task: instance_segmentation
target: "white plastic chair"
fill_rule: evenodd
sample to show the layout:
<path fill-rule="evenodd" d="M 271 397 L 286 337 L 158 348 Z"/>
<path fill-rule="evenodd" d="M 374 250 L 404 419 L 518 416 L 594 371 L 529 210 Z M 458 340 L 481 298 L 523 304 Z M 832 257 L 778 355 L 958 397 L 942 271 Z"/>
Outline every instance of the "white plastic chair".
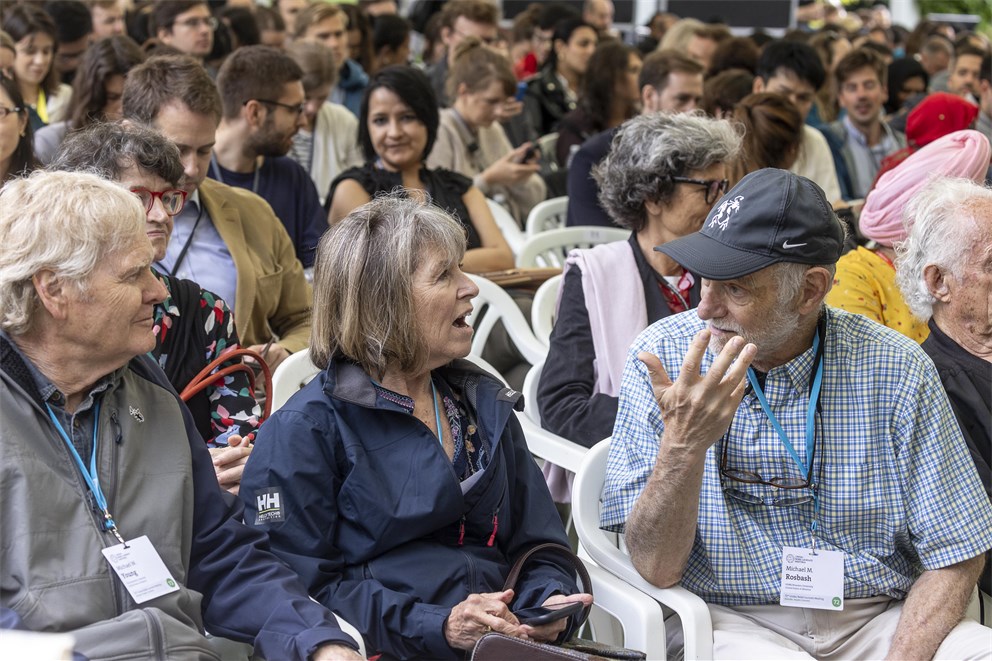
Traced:
<path fill-rule="evenodd" d="M 287 402 L 290 397 L 310 382 L 321 370 L 313 364 L 310 358 L 309 348 L 292 354 L 279 365 L 272 376 L 272 391 L 268 396 L 272 402 L 271 414 Z"/>
<path fill-rule="evenodd" d="M 565 228 L 568 200 L 568 196 L 561 196 L 541 202 L 531 209 L 525 224 L 527 239 L 539 233 L 554 229 Z"/>
<path fill-rule="evenodd" d="M 553 172 L 559 170 L 562 164 L 558 163 L 556 149 L 559 136 L 559 132 L 553 132 L 540 137 L 537 141 L 537 146 L 541 153 L 541 158 L 542 162 L 547 164 L 548 171 Z"/>
<path fill-rule="evenodd" d="M 502 385 L 509 387 L 504 377 L 489 363 L 480 356 L 471 352 L 464 359 L 474 364 L 478 367 L 488 372 L 499 379 L 504 384 Z"/>
<path fill-rule="evenodd" d="M 516 255 L 522 247 L 526 241 L 526 237 L 524 233 L 517 222 L 506 208 L 499 203 L 491 199 L 486 198 L 487 203 L 498 227 L 501 231 L 513 254 Z"/>
<path fill-rule="evenodd" d="M 573 485 L 572 500 L 572 512 L 579 541 L 585 553 L 600 567 L 678 614 L 681 620 L 684 636 L 684 657 L 686 661 L 712 658 L 713 648 L 712 623 L 710 613 L 702 599 L 681 587 L 659 588 L 649 583 L 636 571 L 627 555 L 617 546 L 616 536 L 599 529 L 600 501 L 611 439 L 605 439 L 586 453 Z M 645 643 L 651 647 L 637 648 L 647 653 L 649 659 L 666 659 L 665 630 L 664 621 L 660 617 L 651 624 L 650 639 Z M 628 642 L 626 646 L 637 647 Z"/>
<path fill-rule="evenodd" d="M 563 267 L 568 252 L 575 248 L 588 248 L 603 243 L 626 240 L 630 237 L 630 231 L 624 229 L 587 226 L 581 226 L 546 231 L 529 237 L 516 258 L 516 266 L 521 267 Z"/>
<path fill-rule="evenodd" d="M 563 279 L 563 275 L 556 275 L 544 282 L 535 293 L 531 310 L 531 325 L 535 335 L 542 343 L 548 346 L 555 319 L 557 299 Z"/>
<path fill-rule="evenodd" d="M 548 348 L 536 338 L 522 312 L 509 294 L 498 285 L 480 276 L 469 275 L 481 291 L 473 301 L 473 311 L 466 320 L 474 329 L 471 353 L 482 356 L 483 349 L 496 322 L 501 320 L 514 344 L 526 361 L 532 364 L 544 360 Z"/>
<path fill-rule="evenodd" d="M 588 449 L 542 428 L 540 414 L 537 404 L 537 390 L 544 363 L 543 359 L 534 364 L 525 377 L 522 391 L 525 403 L 525 410 L 521 417 L 527 433 L 528 446 L 533 454 L 573 472 L 578 470 Z"/>

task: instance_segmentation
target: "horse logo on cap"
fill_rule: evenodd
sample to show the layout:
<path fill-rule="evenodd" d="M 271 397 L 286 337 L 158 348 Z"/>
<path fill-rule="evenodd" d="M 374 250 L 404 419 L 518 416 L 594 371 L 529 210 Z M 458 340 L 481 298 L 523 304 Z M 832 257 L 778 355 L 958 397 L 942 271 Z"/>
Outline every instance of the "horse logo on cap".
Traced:
<path fill-rule="evenodd" d="M 709 226 L 711 227 L 718 226 L 722 232 L 727 228 L 730 216 L 740 211 L 740 203 L 744 200 L 744 196 L 739 195 L 731 199 L 726 199 L 718 206 L 715 214 L 710 221 Z"/>

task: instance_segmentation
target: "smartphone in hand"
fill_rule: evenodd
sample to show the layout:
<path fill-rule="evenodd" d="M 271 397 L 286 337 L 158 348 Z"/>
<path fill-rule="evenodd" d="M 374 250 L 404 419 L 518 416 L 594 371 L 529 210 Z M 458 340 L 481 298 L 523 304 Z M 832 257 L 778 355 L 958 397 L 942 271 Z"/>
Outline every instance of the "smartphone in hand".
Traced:
<path fill-rule="evenodd" d="M 580 601 L 523 609 L 514 613 L 520 623 L 525 625 L 538 626 L 550 623 L 570 616 L 579 612 L 583 609 L 584 604 Z"/>
<path fill-rule="evenodd" d="M 513 161 L 519 164 L 527 163 L 539 155 L 539 151 L 536 146 L 532 145 Z"/>

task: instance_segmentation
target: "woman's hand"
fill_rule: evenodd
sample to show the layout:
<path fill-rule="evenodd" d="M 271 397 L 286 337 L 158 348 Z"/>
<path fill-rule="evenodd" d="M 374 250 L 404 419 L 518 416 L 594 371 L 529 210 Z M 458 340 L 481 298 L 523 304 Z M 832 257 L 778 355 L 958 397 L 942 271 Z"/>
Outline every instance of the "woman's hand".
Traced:
<path fill-rule="evenodd" d="M 228 438 L 228 447 L 209 448 L 216 475 L 220 486 L 234 495 L 238 495 L 241 480 L 245 465 L 254 445 L 247 442 L 239 435 L 233 435 Z"/>
<path fill-rule="evenodd" d="M 541 626 L 521 625 L 520 629 L 527 638 L 541 642 L 551 642 L 555 641 L 567 625 L 569 618 L 564 618 Z M 586 593 L 579 593 L 571 595 L 554 595 L 548 598 L 541 606 L 548 607 L 555 605 L 561 605 L 579 601 L 588 606 L 593 603 L 593 596 Z"/>
<path fill-rule="evenodd" d="M 532 145 L 527 142 L 497 160 L 480 175 L 487 185 L 502 185 L 511 186 L 522 182 L 539 171 L 540 167 L 534 158 L 527 162 L 519 162 L 524 156 L 526 152 Z"/>
<path fill-rule="evenodd" d="M 501 592 L 493 593 L 473 594 L 453 608 L 444 626 L 444 635 L 449 645 L 454 648 L 466 650 L 471 649 L 483 634 L 493 631 L 515 637 L 524 637 L 517 619 L 509 610 L 508 605 L 512 600 L 514 595 L 512 589 Z"/>

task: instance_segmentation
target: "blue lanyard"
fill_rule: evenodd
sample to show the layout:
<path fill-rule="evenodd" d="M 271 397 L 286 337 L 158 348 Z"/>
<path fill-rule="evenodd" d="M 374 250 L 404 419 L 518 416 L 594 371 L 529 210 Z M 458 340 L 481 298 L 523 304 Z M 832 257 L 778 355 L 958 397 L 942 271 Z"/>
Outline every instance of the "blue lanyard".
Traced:
<path fill-rule="evenodd" d="M 781 425 L 770 408 L 766 398 L 753 370 L 749 367 L 747 373 L 748 379 L 762 408 L 783 444 L 796 464 L 808 480 L 811 475 L 812 461 L 815 439 L 815 414 L 822 384 L 824 357 L 820 356 L 810 394 L 806 423 L 806 458 L 811 462 L 809 467 L 801 460 Z M 818 330 L 812 346 L 815 357 L 819 347 L 820 338 Z"/>
<path fill-rule="evenodd" d="M 100 485 L 97 464 L 98 430 L 99 424 L 100 403 L 98 400 L 94 407 L 94 418 L 92 448 L 89 468 L 88 471 L 71 440 L 49 405 L 46 402 L 46 409 L 60 436 L 66 444 L 96 501 L 97 505 L 104 517 L 104 528 L 108 531 L 112 532 L 121 544 L 125 544 L 124 540 L 118 530 L 114 519 L 108 510 L 107 502 Z"/>
<path fill-rule="evenodd" d="M 432 389 L 435 417 L 439 443 L 443 446 L 443 435 L 439 410 L 438 405 L 438 400 L 437 391 L 432 378 L 431 378 L 431 383 Z"/>

